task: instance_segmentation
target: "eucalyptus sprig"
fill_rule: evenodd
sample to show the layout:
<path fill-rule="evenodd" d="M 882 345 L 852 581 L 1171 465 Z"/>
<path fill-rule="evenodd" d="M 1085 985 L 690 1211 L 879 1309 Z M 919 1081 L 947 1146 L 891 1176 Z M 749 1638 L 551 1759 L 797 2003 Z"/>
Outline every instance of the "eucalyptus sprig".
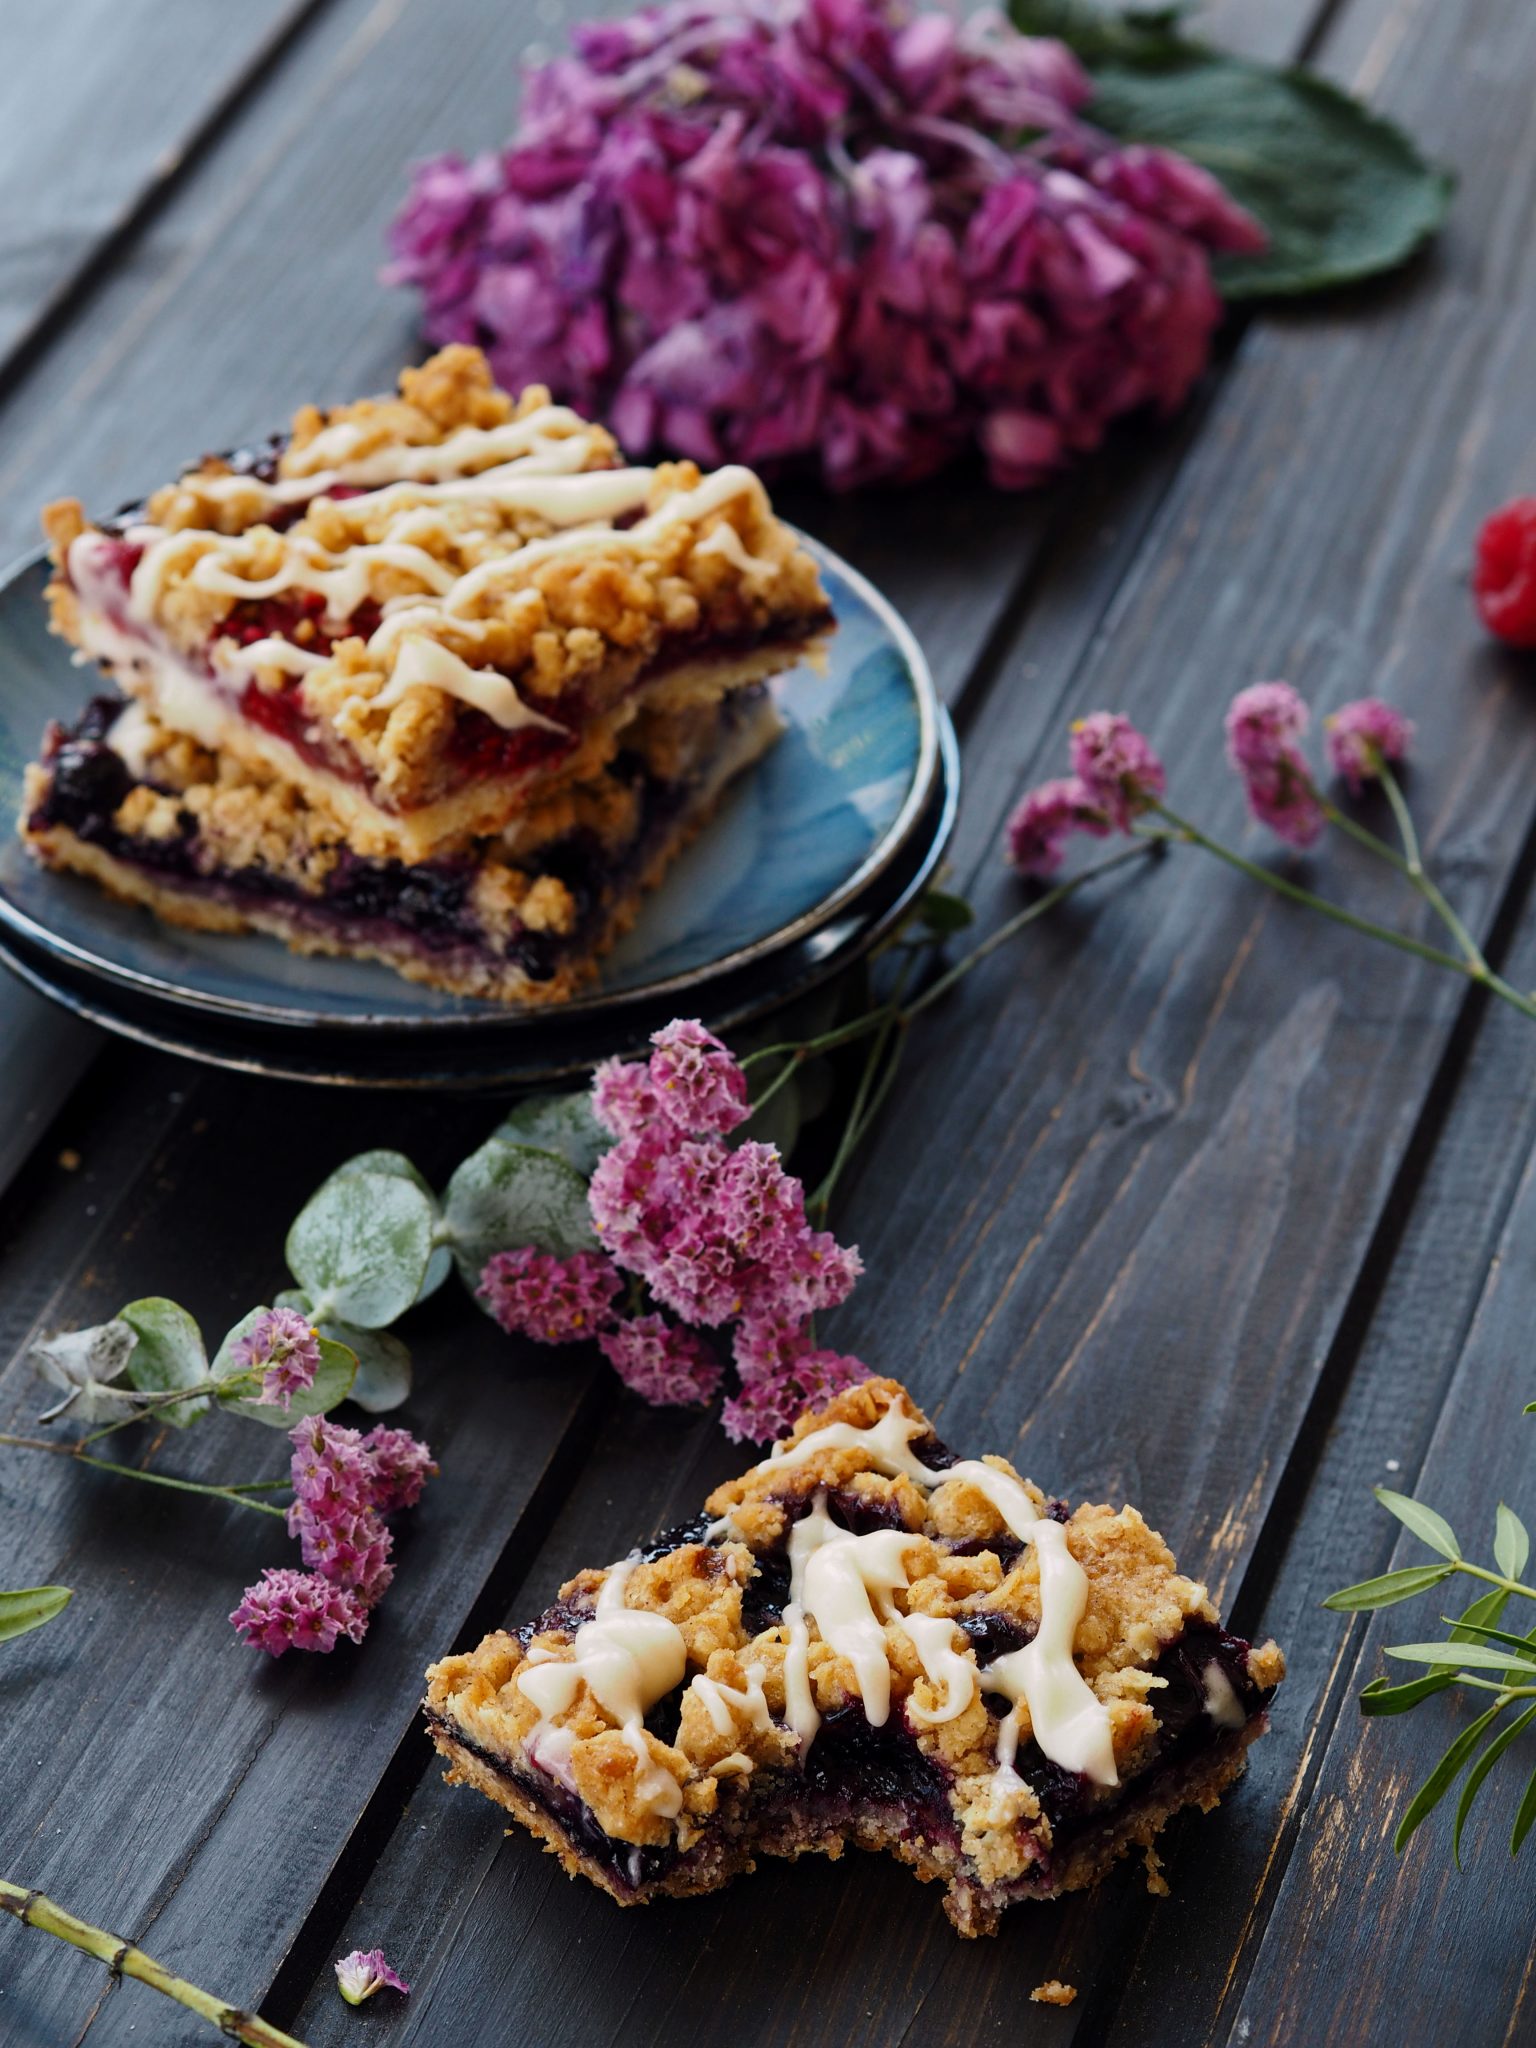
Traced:
<path fill-rule="evenodd" d="M 1461 1780 L 1453 1832 L 1453 1856 L 1460 1869 L 1463 1832 L 1472 1807 L 1493 1770 L 1536 1719 L 1536 1625 L 1527 1633 L 1500 1626 L 1511 1599 L 1536 1600 L 1536 1587 L 1525 1580 L 1531 1541 L 1522 1519 L 1503 1502 L 1495 1510 L 1492 1568 L 1468 1560 L 1450 1523 L 1432 1507 L 1380 1487 L 1375 1498 L 1438 1557 L 1436 1562 L 1399 1568 L 1333 1593 L 1322 1604 L 1337 1612 L 1366 1612 L 1390 1606 L 1466 1577 L 1486 1587 L 1459 1616 L 1441 1615 L 1449 1633 L 1442 1639 L 1387 1645 L 1385 1656 L 1421 1670 L 1423 1674 L 1395 1684 L 1384 1676 L 1371 1680 L 1359 1698 L 1366 1716 L 1396 1715 L 1414 1709 L 1433 1696 L 1456 1687 L 1491 1696 L 1490 1705 L 1457 1734 L 1404 1810 L 1393 1839 L 1400 1854 L 1418 1827 Z M 1536 1770 L 1532 1769 L 1514 1812 L 1510 1852 L 1517 1854 L 1536 1822 Z"/>

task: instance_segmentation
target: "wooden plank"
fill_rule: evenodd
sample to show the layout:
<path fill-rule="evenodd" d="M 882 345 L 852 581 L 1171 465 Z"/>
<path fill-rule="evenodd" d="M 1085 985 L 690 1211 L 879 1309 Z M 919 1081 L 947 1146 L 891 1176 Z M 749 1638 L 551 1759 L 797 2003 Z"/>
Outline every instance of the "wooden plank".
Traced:
<path fill-rule="evenodd" d="M 197 0 L 73 0 L 63 8 L 44 0 L 6 0 L 5 63 L 0 68 L 0 366 L 18 354 L 72 290 L 89 282 L 107 244 L 123 234 L 178 176 L 211 130 L 236 112 L 241 96 L 316 6 L 318 0 L 248 0 L 234 15 L 210 9 Z"/>
<path fill-rule="evenodd" d="M 1083 913 L 1040 939 L 1042 974 L 1003 961 L 967 993 L 898 1107 L 851 1205 L 872 1271 L 903 1274 L 881 1301 L 866 1284 L 832 1334 L 939 1396 L 948 1436 L 973 1448 L 1011 1435 L 1042 1480 L 1143 1502 L 1219 1588 L 1235 1589 L 1307 1425 L 1373 1245 L 1417 1169 L 1425 1102 L 1437 1116 L 1453 1073 L 1438 1076 L 1462 993 L 1187 867 L 1137 884 L 1093 918 L 1095 954 L 1082 952 Z M 976 858 L 1019 781 L 1052 765 L 1041 735 L 1062 713 L 1118 701 L 1181 742 L 1177 765 L 1232 832 L 1241 806 L 1220 772 L 1219 710 L 1235 684 L 1286 667 L 1325 702 L 1380 686 L 1412 706 L 1424 730 L 1415 797 L 1464 899 L 1488 927 L 1524 851 L 1532 743 L 1508 668 L 1485 653 L 1453 581 L 1475 517 L 1529 440 L 1529 368 L 1504 332 L 1509 294 L 1526 291 L 1522 247 L 1505 231 L 1529 176 L 1529 143 L 1519 132 L 1533 58 L 1529 26 L 1483 14 L 1482 69 L 1507 88 L 1475 108 L 1437 101 L 1430 142 L 1477 163 L 1462 206 L 1487 221 L 1499 265 L 1454 239 L 1436 274 L 1349 308 L 1256 332 L 1129 585 L 1054 708 L 1009 685 L 1073 642 L 1060 615 L 1092 586 L 1066 564 L 1020 635 L 1016 658 L 966 734 Z M 560 1886 L 547 1909 L 527 1842 L 496 1851 L 469 1817 L 464 1906 L 427 1947 L 428 1997 L 403 2024 L 419 2040 L 457 2011 L 545 2009 L 558 1983 L 559 2039 L 709 2039 L 711 2014 L 729 2008 L 748 2038 L 887 2040 L 899 1988 L 908 2043 L 1030 2023 L 1017 2002 L 1038 1973 L 1092 1980 L 1073 2020 L 1037 2021 L 1095 2038 L 1111 2016 L 1142 1916 L 1120 1894 L 1038 1919 L 983 1956 L 952 1949 L 934 1964 L 930 1906 L 875 1871 L 856 1874 L 878 1897 L 877 1985 L 805 1963 L 805 1928 L 826 1927 L 828 1951 L 853 1954 L 862 1911 L 847 1873 L 762 1871 L 744 1904 L 695 1906 L 660 1934 L 609 1932 Z M 453 1802 L 424 1793 L 350 1924 L 347 1940 L 427 1928 L 405 1903 L 424 1825 L 449 1825 Z M 1355 17 L 1396 56 L 1382 75 L 1392 103 L 1420 115 L 1447 75 L 1446 29 L 1380 10 Z M 654 1518 L 656 1485 L 626 1489 L 599 1458 L 591 1485 L 637 1510 L 613 1537 Z M 1348 489 L 1349 520 L 1288 525 L 1280 509 L 1309 498 Z M 540 1582 L 604 1552 L 559 1532 Z M 1365 905 L 1388 901 L 1344 855 L 1331 869 Z M 301 2015 L 319 2043 L 337 2037 L 320 1987 Z M 662 1959 L 681 1944 L 704 1961 L 679 1984 Z M 561 1974 L 563 1944 L 597 1955 L 609 1960 Z"/>

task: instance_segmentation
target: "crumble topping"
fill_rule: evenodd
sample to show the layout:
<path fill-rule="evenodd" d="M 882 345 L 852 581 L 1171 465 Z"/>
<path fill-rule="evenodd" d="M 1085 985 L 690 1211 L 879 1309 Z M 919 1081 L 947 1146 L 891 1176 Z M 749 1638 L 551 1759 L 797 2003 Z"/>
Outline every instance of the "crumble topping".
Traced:
<path fill-rule="evenodd" d="M 159 704 L 169 689 L 157 666 L 166 660 L 229 712 L 224 746 L 261 758 L 283 749 L 318 749 L 329 772 L 362 778 L 383 807 L 407 812 L 439 801 L 466 777 L 514 778 L 556 764 L 583 727 L 618 704 L 648 669 L 675 650 L 748 649 L 766 640 L 800 641 L 828 623 L 816 565 L 777 518 L 753 472 L 726 468 L 707 478 L 690 462 L 624 469 L 612 436 L 532 388 L 515 399 L 497 389 L 479 351 L 457 345 L 401 376 L 399 396 L 298 413 L 290 440 L 268 474 L 211 459 L 150 499 L 141 518 L 116 535 L 91 528 L 73 500 L 50 505 L 43 516 L 58 572 L 49 587 L 54 629 L 111 667 L 127 690 Z M 503 733 L 540 742 L 533 754 L 469 767 L 454 754 L 468 707 Z M 233 709 L 250 689 L 289 708 L 286 737 L 271 718 L 248 725 Z M 140 640 L 155 658 L 132 656 Z"/>
<path fill-rule="evenodd" d="M 877 1469 L 904 1442 L 919 1465 L 932 1430 L 896 1381 L 871 1379 L 803 1418 L 774 1454 L 709 1497 L 710 1531 L 651 1559 L 578 1574 L 533 1629 L 495 1634 L 470 1653 L 445 1659 L 429 1672 L 428 1712 L 486 1752 L 576 1789 L 609 1839 L 649 1847 L 675 1839 L 686 1848 L 701 1817 L 714 1810 L 719 1781 L 798 1768 L 826 1722 L 854 1707 L 874 1726 L 867 1639 L 842 1632 L 833 1601 L 782 1604 L 779 1617 L 751 1631 L 763 1573 L 811 1537 L 848 1555 L 861 1542 L 899 1559 L 881 1629 L 892 1720 L 944 1786 L 963 1855 L 980 1883 L 1001 1886 L 1025 1876 L 1054 1842 L 1032 1764 L 1030 1695 L 1010 1689 L 1018 1761 L 1002 1759 L 993 1665 L 1044 1638 L 1040 1543 L 1022 1543 L 999 1505 L 1021 1490 L 1043 1530 L 1048 1522 L 1087 1584 L 1070 1660 L 1105 1722 L 1120 1786 L 1151 1766 L 1159 1751 L 1158 1695 L 1170 1682 L 1152 1667 L 1192 1629 L 1214 1631 L 1218 1619 L 1203 1586 L 1179 1574 L 1167 1546 L 1135 1509 L 1086 1504 L 1058 1522 L 1045 1496 L 1001 1459 L 932 1473 L 927 1488 L 908 1472 Z M 661 1615 L 682 1633 L 683 1684 L 647 1700 L 642 1743 L 586 1679 L 617 1612 Z M 524 1672 L 553 1662 L 569 1667 L 570 1704 L 553 1709 L 521 1685 Z M 1283 1674 L 1283 1657 L 1272 1643 L 1248 1655 L 1254 1686 L 1268 1690 Z M 1086 1805 L 1112 1806 L 1117 1785 L 1083 1780 Z M 809 1741 L 797 1727 L 797 1686 L 815 1708 Z M 952 1626 L 926 1631 L 922 1618 Z"/>

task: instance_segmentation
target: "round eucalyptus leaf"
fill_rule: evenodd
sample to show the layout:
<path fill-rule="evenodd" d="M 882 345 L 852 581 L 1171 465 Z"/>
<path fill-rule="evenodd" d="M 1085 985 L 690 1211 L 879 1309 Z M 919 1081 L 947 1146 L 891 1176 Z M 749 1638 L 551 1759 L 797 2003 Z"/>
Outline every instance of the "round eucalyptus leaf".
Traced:
<path fill-rule="evenodd" d="M 433 1250 L 434 1206 L 429 1194 L 402 1176 L 365 1170 L 333 1176 L 312 1196 L 288 1232 L 286 1260 L 295 1278 L 327 1316 L 370 1329 L 391 1323 L 419 1298 Z"/>
<path fill-rule="evenodd" d="M 526 1246 L 563 1258 L 598 1247 L 588 1212 L 586 1179 L 561 1156 L 493 1137 L 460 1165 L 443 1198 L 448 1239 L 462 1279 L 473 1294 L 487 1261 L 497 1252 Z"/>
<path fill-rule="evenodd" d="M 325 1413 L 349 1396 L 358 1372 L 358 1359 L 351 1349 L 322 1334 L 319 1340 L 320 1360 L 314 1381 L 309 1388 L 293 1394 L 287 1409 L 279 1402 L 267 1403 L 252 1399 L 223 1399 L 219 1404 L 227 1411 L 285 1431 L 303 1417 Z"/>
<path fill-rule="evenodd" d="M 599 1159 L 612 1147 L 614 1140 L 592 1113 L 589 1090 L 570 1093 L 533 1095 L 515 1105 L 492 1135 L 504 1142 L 558 1154 L 583 1176 L 589 1178 Z"/>
<path fill-rule="evenodd" d="M 412 1359 L 408 1345 L 389 1332 L 368 1330 L 342 1323 L 323 1325 L 323 1335 L 350 1349 L 357 1357 L 357 1372 L 350 1391 L 350 1399 L 371 1414 L 384 1414 L 400 1406 L 409 1396 L 412 1383 Z"/>
<path fill-rule="evenodd" d="M 126 1377 L 141 1392 L 159 1393 L 200 1384 L 208 1378 L 210 1369 L 203 1338 L 195 1319 L 177 1303 L 161 1297 L 147 1297 L 121 1308 L 117 1319 L 134 1331 L 137 1341 L 126 1361 Z M 155 1419 L 182 1429 L 206 1413 L 211 1403 L 205 1394 L 185 1401 L 172 1403 L 154 1410 Z"/>
<path fill-rule="evenodd" d="M 436 1195 L 426 1177 L 405 1154 L 387 1148 L 379 1148 L 356 1155 L 339 1166 L 330 1177 L 330 1181 L 363 1173 L 380 1173 L 406 1180 L 421 1190 L 431 1204 L 435 1227 L 441 1227 L 441 1212 Z M 439 1289 L 447 1278 L 452 1266 L 452 1257 L 445 1245 L 435 1244 L 430 1256 L 425 1277 L 417 1296 L 418 1301 L 425 1300 Z"/>

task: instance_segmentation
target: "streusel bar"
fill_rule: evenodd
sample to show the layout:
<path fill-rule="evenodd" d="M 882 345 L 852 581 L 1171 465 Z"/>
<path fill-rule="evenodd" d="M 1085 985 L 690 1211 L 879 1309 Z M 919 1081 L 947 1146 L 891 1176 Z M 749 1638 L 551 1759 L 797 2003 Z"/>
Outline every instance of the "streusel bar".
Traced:
<path fill-rule="evenodd" d="M 1285 1664 L 1273 1642 L 1256 1647 L 1224 1630 L 1204 1588 L 1179 1574 L 1168 1548 L 1136 1511 L 1051 1501 L 1000 1458 L 956 1459 L 897 1382 L 872 1379 L 804 1417 L 769 1457 L 713 1494 L 699 1523 L 569 1582 L 543 1616 L 432 1668 L 425 1714 L 452 1781 L 471 1784 L 515 1814 L 563 1861 L 625 1904 L 713 1890 L 763 1856 L 884 1849 L 946 1887 L 946 1911 L 962 1935 L 993 1932 L 1006 1905 L 1089 1886 L 1133 1846 L 1149 1847 L 1172 1814 L 1191 1803 L 1209 1810 L 1241 1771 Z"/>

